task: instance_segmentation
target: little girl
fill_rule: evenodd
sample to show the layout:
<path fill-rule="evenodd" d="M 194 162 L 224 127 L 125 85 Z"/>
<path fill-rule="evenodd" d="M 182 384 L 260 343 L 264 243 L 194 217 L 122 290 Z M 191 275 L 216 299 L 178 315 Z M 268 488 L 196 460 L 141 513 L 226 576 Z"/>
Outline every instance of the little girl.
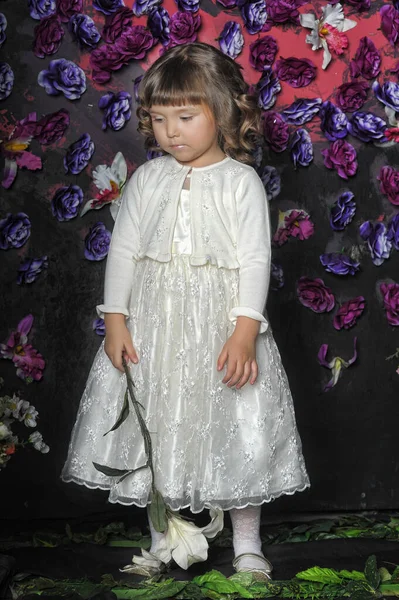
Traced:
<path fill-rule="evenodd" d="M 171 48 L 151 66 L 142 80 L 138 113 L 140 131 L 146 136 L 148 148 L 157 144 L 164 156 L 150 160 L 136 170 L 126 186 L 112 236 L 105 275 L 105 303 L 97 308 L 105 316 L 106 338 L 95 359 L 80 406 L 62 479 L 110 491 L 109 501 L 146 507 L 152 486 L 149 469 L 142 469 L 116 484 L 116 479 L 95 469 L 93 462 L 121 470 L 138 468 L 146 462 L 141 432 L 133 412 L 118 429 L 103 437 L 112 427 L 120 414 L 127 385 L 121 358 L 128 360 L 136 394 L 152 438 L 155 485 L 173 512 L 188 506 L 194 514 L 206 508 L 228 510 L 233 524 L 234 569 L 270 575 L 271 566 L 262 553 L 259 529 L 261 505 L 285 494 L 292 494 L 309 486 L 287 378 L 269 324 L 263 315 L 270 273 L 270 232 L 267 200 L 262 182 L 249 164 L 254 151 L 260 120 L 256 100 L 249 94 L 237 63 L 213 47 L 199 42 Z M 156 532 L 150 521 L 154 557 L 163 534 Z"/>

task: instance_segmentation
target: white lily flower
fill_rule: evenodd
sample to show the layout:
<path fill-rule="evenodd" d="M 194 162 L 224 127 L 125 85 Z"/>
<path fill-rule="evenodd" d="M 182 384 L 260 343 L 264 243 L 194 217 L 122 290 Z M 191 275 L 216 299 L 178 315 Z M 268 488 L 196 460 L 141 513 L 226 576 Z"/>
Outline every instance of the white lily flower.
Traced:
<path fill-rule="evenodd" d="M 32 443 L 34 448 L 42 453 L 48 453 L 50 449 L 48 445 L 43 442 L 43 438 L 41 433 L 37 431 L 36 431 L 30 435 L 28 439 L 29 442 Z"/>
<path fill-rule="evenodd" d="M 25 427 L 36 427 L 37 425 L 36 417 L 38 416 L 38 412 L 35 408 L 34 406 L 30 405 L 27 410 L 23 415 L 23 419 Z"/>
<path fill-rule="evenodd" d="M 7 425 L 0 421 L 0 440 L 4 440 L 10 437 L 11 437 L 12 433 L 10 429 L 7 426 Z"/>
<path fill-rule="evenodd" d="M 110 210 L 113 218 L 115 219 L 118 211 L 121 199 L 121 194 L 127 178 L 127 165 L 122 152 L 117 152 L 111 166 L 105 165 L 100 165 L 95 168 L 93 172 L 93 180 L 100 193 L 97 197 L 88 201 L 81 210 L 80 216 L 82 216 L 87 212 L 92 209 L 98 210 L 106 204 L 111 204 Z"/>
<path fill-rule="evenodd" d="M 186 569 L 195 562 L 202 562 L 208 559 L 208 545 L 207 538 L 213 538 L 223 529 L 224 517 L 223 511 L 218 509 L 210 509 L 211 521 L 204 527 L 200 528 L 196 526 L 176 513 L 168 511 L 168 526 L 167 530 L 160 541 L 158 549 L 153 553 L 149 553 L 142 549 L 142 556 L 134 556 L 132 560 L 133 565 L 129 565 L 122 569 L 123 572 L 137 572 L 136 564 L 142 567 L 159 568 L 162 563 L 168 564 L 172 559 L 182 568 Z"/>
<path fill-rule="evenodd" d="M 301 26 L 311 29 L 311 33 L 306 36 L 306 42 L 312 45 L 312 50 L 324 49 L 323 62 L 322 69 L 326 69 L 332 58 L 328 44 L 330 42 L 331 49 L 338 54 L 342 53 L 345 46 L 341 45 L 347 36 L 342 36 L 343 33 L 355 27 L 357 23 L 350 19 L 345 18 L 342 5 L 339 3 L 335 5 L 329 4 L 322 8 L 322 17 L 318 20 L 313 13 L 309 13 L 300 15 Z"/>

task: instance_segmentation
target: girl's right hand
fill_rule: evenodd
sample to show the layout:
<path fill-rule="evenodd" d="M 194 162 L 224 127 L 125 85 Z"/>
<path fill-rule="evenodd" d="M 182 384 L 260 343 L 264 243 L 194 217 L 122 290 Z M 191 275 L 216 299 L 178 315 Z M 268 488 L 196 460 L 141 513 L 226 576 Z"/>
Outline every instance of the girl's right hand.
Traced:
<path fill-rule="evenodd" d="M 124 315 L 117 313 L 107 313 L 104 318 L 106 331 L 105 344 L 104 348 L 107 355 L 111 361 L 114 367 L 123 372 L 122 357 L 124 357 L 127 362 L 130 360 L 137 365 L 138 361 L 138 357 L 132 342 L 131 334 L 126 326 Z"/>

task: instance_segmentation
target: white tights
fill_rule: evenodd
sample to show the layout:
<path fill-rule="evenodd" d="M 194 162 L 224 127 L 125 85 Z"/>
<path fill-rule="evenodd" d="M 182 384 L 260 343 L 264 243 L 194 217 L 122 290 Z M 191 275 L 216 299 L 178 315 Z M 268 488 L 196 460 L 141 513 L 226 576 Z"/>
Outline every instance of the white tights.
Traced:
<path fill-rule="evenodd" d="M 235 557 L 247 553 L 263 556 L 261 548 L 260 528 L 261 506 L 249 506 L 241 509 L 231 509 L 230 514 L 233 531 L 233 544 Z M 148 513 L 148 517 L 151 534 L 151 545 L 150 552 L 154 553 L 158 548 L 160 541 L 164 534 L 157 532 L 154 528 Z M 262 566 L 262 562 L 251 556 L 243 558 L 239 564 L 244 567 L 254 568 Z"/>

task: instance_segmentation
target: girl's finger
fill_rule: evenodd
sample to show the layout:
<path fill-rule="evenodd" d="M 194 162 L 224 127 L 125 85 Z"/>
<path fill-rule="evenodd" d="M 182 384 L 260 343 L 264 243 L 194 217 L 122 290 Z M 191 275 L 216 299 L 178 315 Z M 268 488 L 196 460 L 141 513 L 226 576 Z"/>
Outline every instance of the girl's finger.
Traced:
<path fill-rule="evenodd" d="M 251 373 L 250 384 L 254 384 L 258 376 L 258 367 L 256 359 L 253 359 L 251 363 Z"/>
<path fill-rule="evenodd" d="M 218 358 L 217 363 L 217 369 L 218 371 L 222 370 L 226 363 L 228 356 L 227 350 L 224 348 L 223 348 Z"/>
<path fill-rule="evenodd" d="M 228 382 L 228 387 L 234 387 L 241 379 L 243 375 L 244 371 L 244 367 L 242 363 L 238 362 L 237 361 L 235 372 L 233 372 L 233 374 L 231 378 Z"/>
<path fill-rule="evenodd" d="M 247 360 L 244 366 L 244 371 L 243 375 L 240 380 L 237 384 L 237 389 L 241 389 L 248 381 L 251 374 L 251 362 Z"/>
<path fill-rule="evenodd" d="M 237 361 L 232 361 L 230 360 L 228 364 L 226 373 L 222 381 L 224 383 L 226 383 L 230 381 L 236 371 Z"/>

